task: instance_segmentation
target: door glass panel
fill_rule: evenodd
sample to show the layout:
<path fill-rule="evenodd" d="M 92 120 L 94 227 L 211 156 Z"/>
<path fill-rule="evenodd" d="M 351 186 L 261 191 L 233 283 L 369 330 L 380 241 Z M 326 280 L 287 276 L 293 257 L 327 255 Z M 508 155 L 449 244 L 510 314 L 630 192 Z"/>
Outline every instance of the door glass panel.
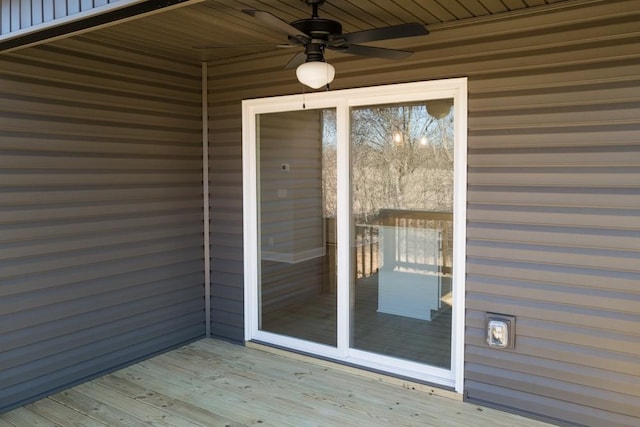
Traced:
<path fill-rule="evenodd" d="M 452 98 L 413 104 L 369 106 L 351 109 L 352 222 L 354 227 L 353 249 L 352 316 L 351 346 L 357 349 L 450 369 L 451 359 L 453 220 L 454 146 Z"/>
<path fill-rule="evenodd" d="M 260 270 L 259 275 L 259 329 L 336 347 L 336 270 L 335 265 L 336 243 L 335 235 L 336 199 L 336 152 L 335 109 L 262 114 L 258 116 L 258 160 L 259 204 L 258 226 Z"/>

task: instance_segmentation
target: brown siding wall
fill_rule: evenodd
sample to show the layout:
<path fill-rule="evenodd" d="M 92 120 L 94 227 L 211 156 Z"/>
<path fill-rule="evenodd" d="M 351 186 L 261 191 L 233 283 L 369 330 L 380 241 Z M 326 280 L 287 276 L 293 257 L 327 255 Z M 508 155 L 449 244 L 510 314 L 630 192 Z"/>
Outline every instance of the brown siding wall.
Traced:
<path fill-rule="evenodd" d="M 0 0 L 0 35 L 4 35 L 37 26 L 84 12 L 90 11 L 119 1 L 120 0 Z"/>
<path fill-rule="evenodd" d="M 386 44 L 417 50 L 412 58 L 398 62 L 333 55 L 328 58 L 337 68 L 333 89 L 464 76 L 469 78 L 468 233 L 465 391 L 467 399 L 575 424 L 619 426 L 637 425 L 640 413 L 640 199 L 640 13 L 636 0 L 588 3 L 544 13 L 434 28 L 423 45 Z M 235 340 L 242 340 L 241 122 L 240 99 L 302 92 L 293 72 L 281 70 L 292 53 L 286 50 L 276 55 L 267 54 L 210 65 L 212 220 L 213 300 L 214 332 Z M 509 351 L 495 351 L 484 346 L 484 312 L 489 311 L 517 315 L 516 349 Z"/>
<path fill-rule="evenodd" d="M 0 412 L 80 381 L 204 335 L 204 303 L 201 136 L 199 67 L 182 65 L 95 46 L 72 39 L 0 57 Z"/>
<path fill-rule="evenodd" d="M 211 331 L 214 336 L 238 342 L 244 342 L 244 302 L 243 261 L 243 230 L 241 125 L 242 121 L 241 100 L 224 104 L 216 103 L 218 92 L 210 86 L 216 82 L 210 79 L 209 86 L 209 137 L 210 205 L 211 213 L 210 223 L 211 249 Z"/>

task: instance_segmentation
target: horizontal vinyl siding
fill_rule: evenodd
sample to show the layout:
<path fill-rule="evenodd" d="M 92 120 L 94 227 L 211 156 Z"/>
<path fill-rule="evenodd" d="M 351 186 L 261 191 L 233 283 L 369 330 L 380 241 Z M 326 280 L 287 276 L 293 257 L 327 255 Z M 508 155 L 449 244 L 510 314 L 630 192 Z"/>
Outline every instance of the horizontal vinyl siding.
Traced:
<path fill-rule="evenodd" d="M 332 89 L 465 76 L 469 78 L 467 281 L 465 397 L 469 400 L 562 422 L 595 426 L 631 426 L 640 423 L 640 194 L 640 12 L 635 1 L 606 1 L 572 5 L 556 11 L 433 29 L 422 45 L 389 42 L 384 46 L 414 49 L 416 54 L 401 62 L 327 54 L 328 60 L 337 67 Z M 241 251 L 241 144 L 240 99 L 303 92 L 292 70 L 282 70 L 292 52 L 284 51 L 248 59 L 233 59 L 210 65 L 211 108 L 212 180 L 220 193 L 211 202 L 223 207 L 227 224 L 217 230 L 225 243 L 214 252 L 214 263 Z M 484 313 L 490 311 L 517 316 L 516 347 L 508 352 L 489 349 L 484 342 Z M 242 265 L 234 260 L 214 284 L 227 295 L 225 318 L 235 314 L 240 329 Z"/>
<path fill-rule="evenodd" d="M 608 11 L 594 6 L 589 29 L 582 29 L 583 40 L 566 40 L 567 31 L 556 34 L 560 46 L 552 53 L 537 45 L 527 49 L 532 55 L 514 60 L 528 71 L 499 72 L 470 80 L 468 177 L 467 316 L 465 389 L 468 399 L 582 425 L 633 426 L 640 417 L 640 265 L 640 119 L 640 34 L 628 24 L 638 20 L 637 9 L 625 17 L 613 11 L 631 3 L 615 2 Z M 492 351 L 484 344 L 484 313 L 488 311 L 517 315 L 516 350 L 506 352 Z"/>
<path fill-rule="evenodd" d="M 73 16 L 82 12 L 87 12 L 97 8 L 103 8 L 107 5 L 122 2 L 129 4 L 138 2 L 135 0 L 1 0 L 0 5 L 0 35 L 4 35 L 42 25 L 43 24 L 51 23 L 56 20 Z"/>
<path fill-rule="evenodd" d="M 209 81 L 209 114 L 210 150 L 209 154 L 211 225 L 211 331 L 214 336 L 233 341 L 240 342 L 244 341 L 244 286 L 243 273 L 242 194 L 241 125 L 242 117 L 240 99 L 236 104 L 213 108 L 219 94 L 210 88 L 215 82 Z"/>
<path fill-rule="evenodd" d="M 77 40 L 69 40 L 0 57 L 0 413 L 74 383 L 202 336 L 205 332 L 202 217 L 199 67 L 175 64 L 111 49 L 100 50 Z"/>

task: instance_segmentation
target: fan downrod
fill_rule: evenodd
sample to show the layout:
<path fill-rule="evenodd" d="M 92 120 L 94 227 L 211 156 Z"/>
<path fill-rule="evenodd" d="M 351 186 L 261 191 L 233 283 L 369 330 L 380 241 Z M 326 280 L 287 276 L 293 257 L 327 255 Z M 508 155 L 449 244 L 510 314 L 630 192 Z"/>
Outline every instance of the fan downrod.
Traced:
<path fill-rule="evenodd" d="M 305 1 L 307 5 L 312 6 L 312 18 L 318 18 L 318 7 L 325 3 L 325 0 L 305 0 Z"/>
<path fill-rule="evenodd" d="M 336 21 L 328 19 L 320 18 L 318 12 L 318 7 L 325 3 L 325 0 L 304 0 L 308 5 L 312 6 L 313 10 L 311 18 L 296 20 L 289 25 L 308 35 L 311 39 L 322 40 L 328 40 L 329 36 L 340 36 L 342 33 L 342 25 Z"/>

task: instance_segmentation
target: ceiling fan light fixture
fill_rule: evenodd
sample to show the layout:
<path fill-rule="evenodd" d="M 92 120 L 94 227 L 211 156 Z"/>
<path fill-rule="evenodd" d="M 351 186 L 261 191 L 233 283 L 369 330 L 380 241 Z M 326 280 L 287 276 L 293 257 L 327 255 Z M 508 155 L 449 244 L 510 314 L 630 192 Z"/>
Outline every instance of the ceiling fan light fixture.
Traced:
<path fill-rule="evenodd" d="M 317 89 L 327 85 L 332 82 L 335 76 L 335 68 L 329 63 L 321 61 L 314 61 L 310 62 L 306 62 L 297 67 L 296 71 L 296 75 L 300 83 L 312 88 Z"/>
<path fill-rule="evenodd" d="M 341 23 L 330 19 L 320 18 L 318 11 L 319 7 L 324 4 L 327 0 L 304 0 L 312 9 L 311 18 L 299 19 L 290 23 L 283 20 L 269 12 L 253 9 L 242 9 L 244 13 L 254 18 L 263 26 L 287 35 L 289 44 L 285 45 L 293 47 L 297 46 L 304 47 L 304 51 L 297 54 L 286 64 L 285 69 L 290 69 L 297 67 L 296 72 L 297 78 L 302 84 L 314 89 L 318 89 L 332 82 L 335 75 L 335 68 L 324 61 L 324 55 L 325 49 L 335 50 L 343 53 L 368 57 L 399 60 L 405 58 L 414 52 L 409 51 L 370 46 L 363 43 L 427 35 L 429 31 L 421 24 L 416 22 L 363 30 L 344 34 Z"/>

